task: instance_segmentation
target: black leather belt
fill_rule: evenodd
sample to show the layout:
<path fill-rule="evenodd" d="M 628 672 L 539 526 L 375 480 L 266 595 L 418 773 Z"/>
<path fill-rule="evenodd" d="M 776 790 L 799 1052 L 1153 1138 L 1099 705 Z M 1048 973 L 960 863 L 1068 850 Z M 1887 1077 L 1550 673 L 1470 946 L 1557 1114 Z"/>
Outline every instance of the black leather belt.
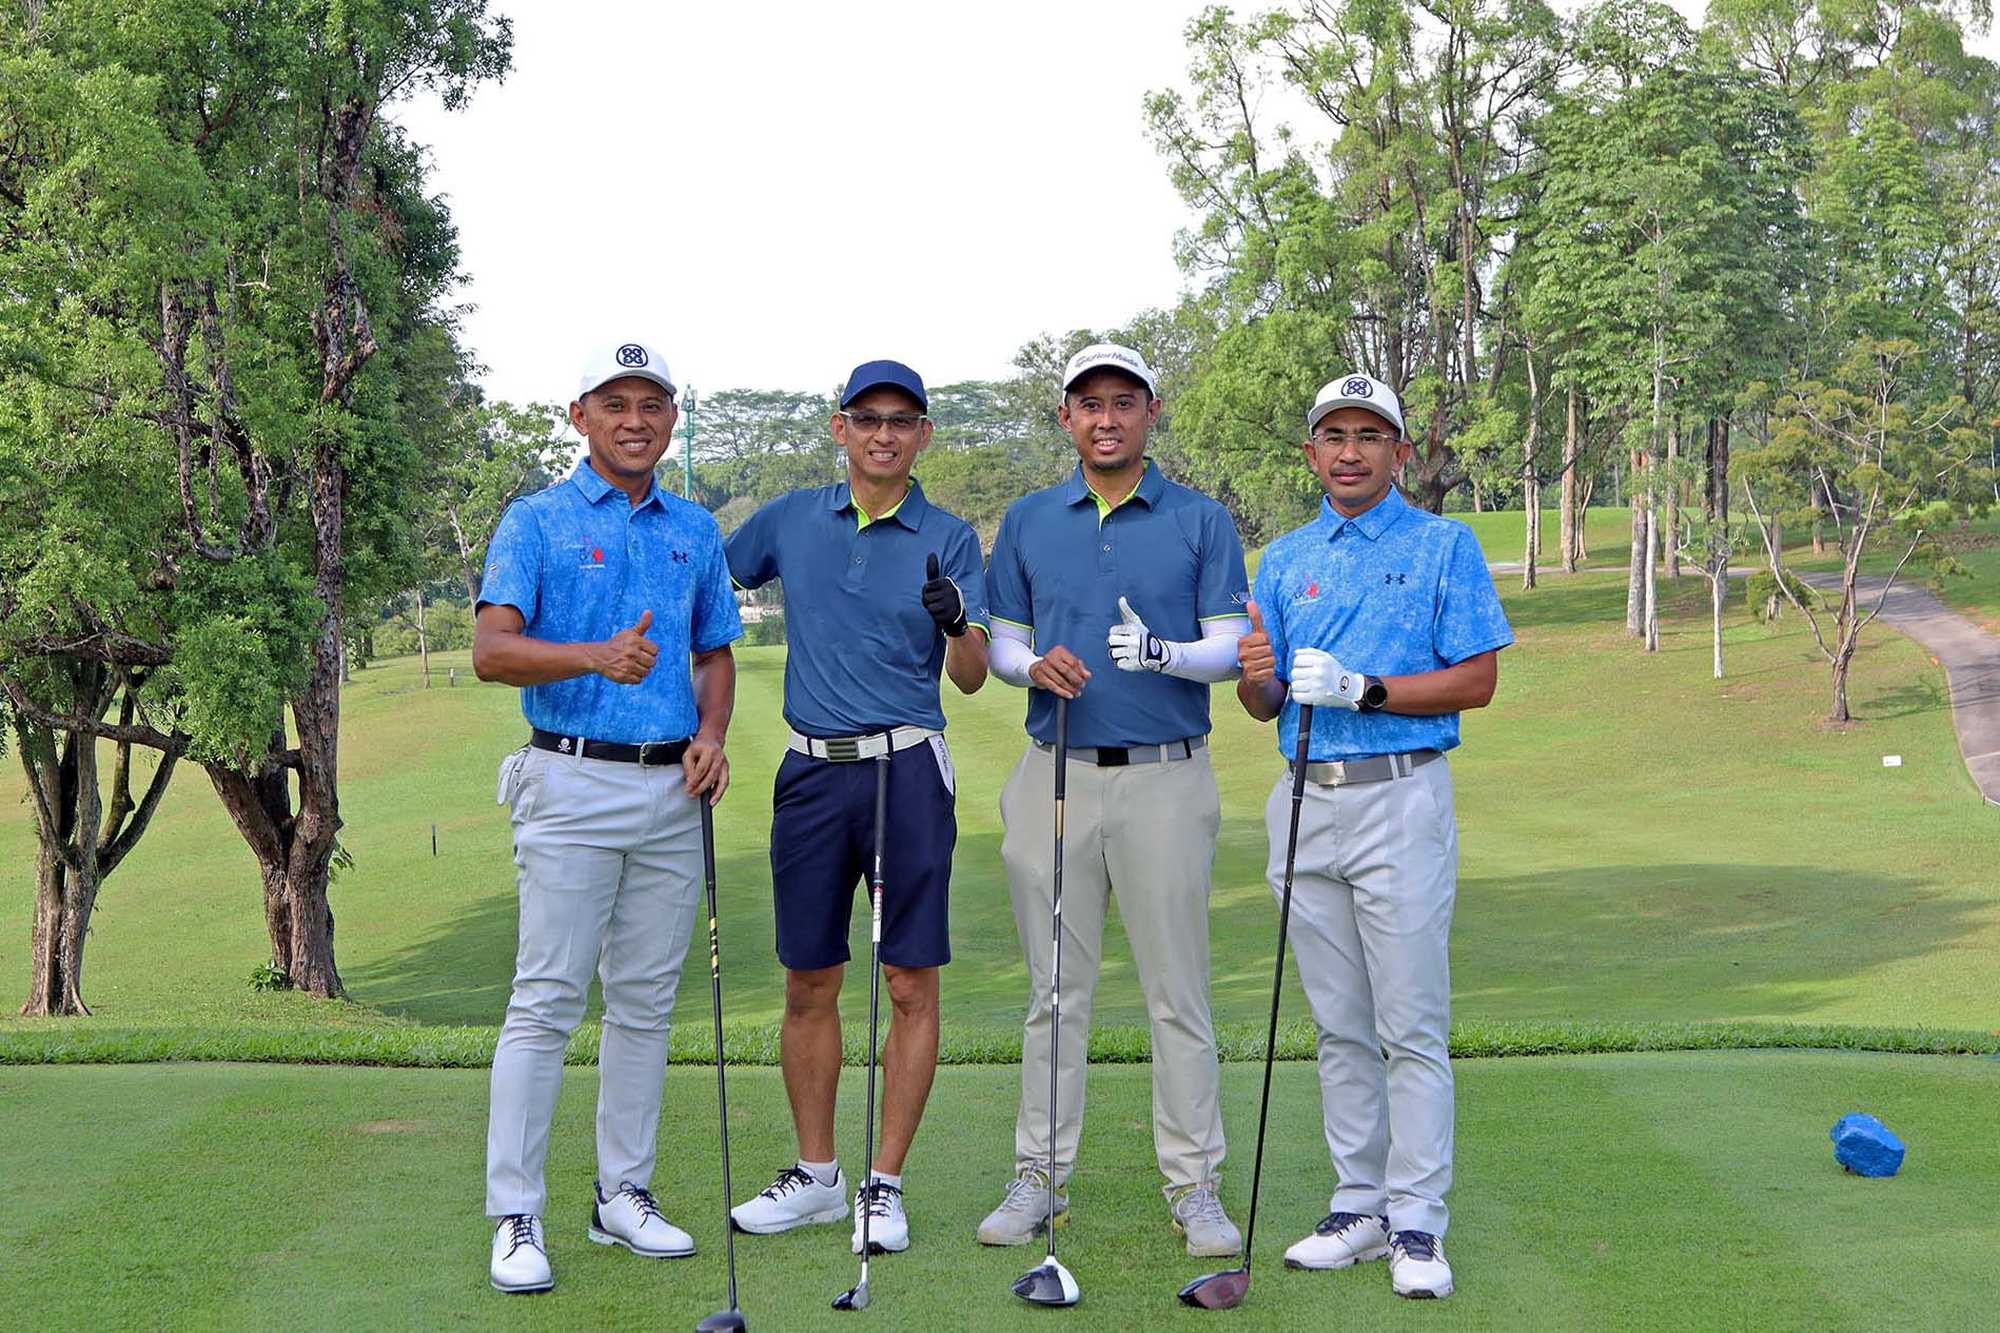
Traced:
<path fill-rule="evenodd" d="M 691 744 L 688 739 L 633 744 L 601 741 L 575 736 L 565 736 L 535 728 L 531 735 L 530 744 L 536 748 L 566 755 L 580 755 L 586 758 L 639 764 L 643 766 L 678 765 Z"/>

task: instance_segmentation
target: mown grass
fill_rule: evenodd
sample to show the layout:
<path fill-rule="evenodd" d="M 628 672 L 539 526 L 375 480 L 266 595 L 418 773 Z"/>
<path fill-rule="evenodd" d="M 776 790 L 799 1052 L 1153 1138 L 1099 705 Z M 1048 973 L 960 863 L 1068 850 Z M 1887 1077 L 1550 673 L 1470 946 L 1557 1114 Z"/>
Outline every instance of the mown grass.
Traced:
<path fill-rule="evenodd" d="M 1263 1330 L 1413 1321 L 1449 1329 L 1984 1328 L 2000 1300 L 1999 1248 L 2000 1062 L 1797 1052 L 1718 1052 L 1467 1061 L 1458 1066 L 1457 1168 L 1449 1246 L 1459 1292 L 1423 1308 L 1397 1302 L 1380 1263 L 1332 1274 L 1285 1271 L 1280 1253 L 1322 1217 L 1331 1185 L 1312 1066 L 1282 1065 L 1276 1074 L 1251 1297 L 1227 1322 Z M 702 1069 L 670 1072 L 656 1186 L 669 1216 L 693 1232 L 701 1253 L 683 1262 L 649 1262 L 586 1243 L 595 1071 L 573 1070 L 559 1104 L 549 1165 L 549 1233 L 558 1285 L 547 1297 L 502 1297 L 486 1287 L 487 1232 L 479 1216 L 486 1082 L 479 1071 L 160 1065 L 122 1068 L 0 1068 L 0 1104 L 19 1131 L 0 1139 L 0 1227 L 10 1240 L 10 1279 L 0 1286 L 0 1327 L 686 1328 L 725 1300 L 713 1078 Z M 1041 1251 L 979 1248 L 971 1234 L 1009 1173 L 1018 1071 L 984 1066 L 944 1069 L 905 1171 L 914 1248 L 872 1264 L 869 1326 L 887 1329 L 1199 1328 L 1218 1318 L 1178 1306 L 1176 1287 L 1218 1262 L 1190 1259 L 1167 1224 L 1150 1142 L 1150 1079 L 1143 1067 L 1095 1068 L 1062 1256 L 1083 1284 L 1084 1302 L 1061 1316 L 1023 1306 L 1007 1288 Z M 760 1330 L 827 1327 L 829 1300 L 856 1280 L 845 1225 L 736 1241 L 744 1311 Z M 737 1192 L 747 1194 L 792 1156 L 790 1126 L 777 1070 L 732 1070 L 730 1123 Z M 1854 1108 L 1879 1114 L 1910 1146 L 1902 1174 L 1887 1181 L 1847 1176 L 1832 1162 L 1827 1127 Z M 1232 1150 L 1221 1192 L 1239 1222 L 1246 1211 L 1260 1069 L 1226 1066 L 1222 1102 Z M 861 1073 L 846 1076 L 838 1131 L 850 1166 L 859 1148 Z"/>
<path fill-rule="evenodd" d="M 1702 1025 L 1810 1024 L 1981 1033 L 2000 1027 L 1989 962 L 2000 949 L 2000 824 L 1977 800 L 1949 730 L 1941 674 L 1913 644 L 1877 626 L 1854 669 L 1854 726 L 1825 728 L 1825 669 L 1795 616 L 1774 634 L 1730 601 L 1727 680 L 1709 680 L 1705 585 L 1692 577 L 1666 587 L 1663 651 L 1645 656 L 1622 633 L 1622 573 L 1609 570 L 1552 579 L 1534 593 L 1504 592 L 1520 641 L 1504 654 L 1496 705 L 1465 720 L 1466 746 L 1453 756 L 1464 861 L 1454 939 L 1455 1016 L 1468 1034 L 1521 1025 L 1647 1031 Z M 356 861 L 334 886 L 340 961 L 352 1002 L 330 1005 L 247 987 L 265 951 L 253 864 L 198 771 L 184 771 L 147 840 L 107 886 L 93 930 L 84 989 L 98 1016 L 85 1022 L 0 1019 L 0 1059 L 47 1059 L 52 1051 L 246 1054 L 251 1051 L 476 1051 L 500 1018 L 512 966 L 515 901 L 505 813 L 492 803 L 494 765 L 522 736 L 514 691 L 472 683 L 462 655 L 439 655 L 435 688 L 420 689 L 413 660 L 389 661 L 359 673 L 344 700 L 343 839 Z M 960 841 L 953 888 L 954 962 L 945 974 L 946 1044 L 972 1058 L 1006 1058 L 1026 995 L 998 857 L 997 790 L 1020 750 L 1022 695 L 996 682 L 970 700 L 947 695 L 960 784 Z M 736 785 L 718 820 L 729 1015 L 743 1051 L 765 1049 L 780 1006 L 765 849 L 771 776 L 780 750 L 782 649 L 745 649 L 732 745 Z M 1279 770 L 1273 737 L 1217 691 L 1214 753 L 1224 809 L 1212 907 L 1215 1009 L 1224 1028 L 1256 1030 L 1267 1002 L 1274 913 L 1264 878 L 1263 800 Z M 11 1009 L 24 989 L 32 842 L 17 771 L 0 771 L 0 868 L 0 995 Z M 1120 930 L 1110 930 L 1097 1010 L 1108 1053 L 1143 1050 L 1143 1009 Z M 705 1032 L 709 997 L 697 971 L 681 991 L 680 1026 Z M 862 986 L 847 1008 L 858 1033 Z"/>

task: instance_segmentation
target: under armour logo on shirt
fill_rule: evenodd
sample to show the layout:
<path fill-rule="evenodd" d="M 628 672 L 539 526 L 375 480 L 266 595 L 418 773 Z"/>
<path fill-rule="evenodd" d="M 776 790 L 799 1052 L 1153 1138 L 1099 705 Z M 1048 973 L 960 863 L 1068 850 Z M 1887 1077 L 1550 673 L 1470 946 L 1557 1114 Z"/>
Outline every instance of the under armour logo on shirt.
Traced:
<path fill-rule="evenodd" d="M 671 554 L 674 561 L 684 565 L 690 563 L 690 558 L 687 552 L 682 550 L 674 550 Z"/>
<path fill-rule="evenodd" d="M 1384 581 L 1385 585 L 1392 584 L 1402 585 L 1407 583 L 1407 573 L 1389 573 L 1384 575 Z"/>
<path fill-rule="evenodd" d="M 649 356 L 645 349 L 637 344 L 625 344 L 618 348 L 614 355 L 619 365 L 630 368 L 641 368 L 649 365 Z"/>

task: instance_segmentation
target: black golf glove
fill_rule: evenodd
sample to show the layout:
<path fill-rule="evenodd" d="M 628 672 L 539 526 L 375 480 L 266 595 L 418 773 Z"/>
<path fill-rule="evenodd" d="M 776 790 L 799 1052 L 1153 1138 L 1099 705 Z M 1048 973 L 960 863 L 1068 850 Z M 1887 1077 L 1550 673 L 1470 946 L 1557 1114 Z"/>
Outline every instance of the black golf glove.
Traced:
<path fill-rule="evenodd" d="M 941 632 L 948 637 L 963 636 L 969 625 L 962 594 L 957 584 L 942 574 L 938 556 L 933 552 L 927 559 L 927 580 L 922 589 L 923 604 Z"/>

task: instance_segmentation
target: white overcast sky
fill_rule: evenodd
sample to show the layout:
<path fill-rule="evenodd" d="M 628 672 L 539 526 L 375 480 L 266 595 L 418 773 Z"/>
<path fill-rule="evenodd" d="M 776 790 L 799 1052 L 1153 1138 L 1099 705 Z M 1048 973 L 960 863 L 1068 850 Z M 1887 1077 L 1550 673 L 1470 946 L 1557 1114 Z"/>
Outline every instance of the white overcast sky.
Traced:
<path fill-rule="evenodd" d="M 432 152 L 433 188 L 447 196 L 461 237 L 467 335 L 496 397 L 566 401 L 592 344 L 652 339 L 683 385 L 828 390 L 858 361 L 885 355 L 910 362 L 932 383 L 1007 376 L 1014 349 L 1040 333 L 1120 324 L 1144 308 L 1172 304 L 1182 286 L 1171 241 L 1189 219 L 1144 131 L 1141 100 L 1148 91 L 1185 84 L 1184 28 L 1203 0 L 1026 0 L 980 5 L 900 0 L 741 4 L 606 0 L 496 0 L 515 23 L 514 72 L 454 114 L 420 103 L 393 113 Z"/>

